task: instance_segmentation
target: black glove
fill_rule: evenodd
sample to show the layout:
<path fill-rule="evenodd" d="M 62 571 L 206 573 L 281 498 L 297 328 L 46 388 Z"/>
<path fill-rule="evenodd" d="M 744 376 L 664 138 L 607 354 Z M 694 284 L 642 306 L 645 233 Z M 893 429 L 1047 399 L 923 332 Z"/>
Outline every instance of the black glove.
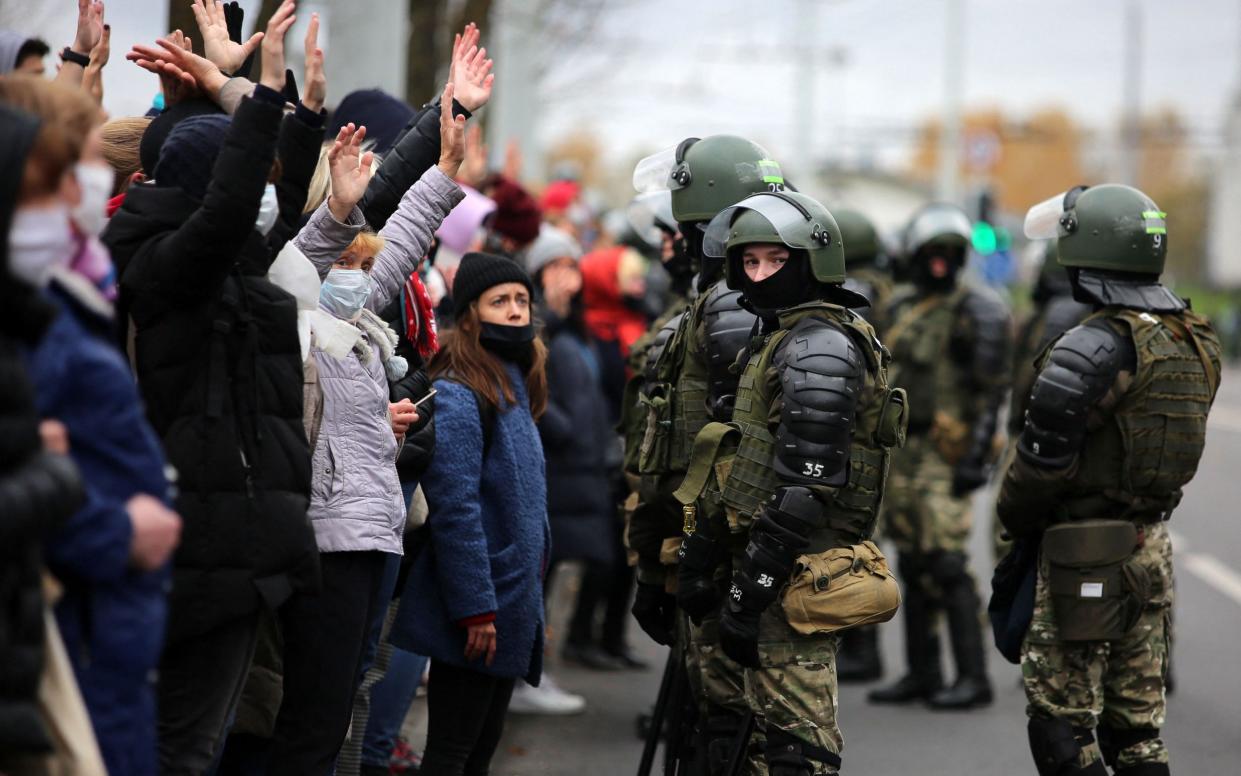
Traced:
<path fill-rule="evenodd" d="M 761 612 L 751 610 L 735 605 L 732 601 L 724 608 L 719 625 L 719 638 L 721 647 L 727 656 L 740 665 L 747 668 L 756 669 L 760 667 L 757 643 Z"/>
<path fill-rule="evenodd" d="M 987 467 L 976 459 L 966 458 L 959 462 L 954 469 L 952 483 L 952 495 L 957 498 L 963 497 L 986 484 L 988 480 Z"/>
<path fill-rule="evenodd" d="M 639 582 L 631 611 L 640 626 L 653 640 L 662 645 L 670 645 L 674 642 L 676 599 L 670 594 L 666 592 L 663 586 Z"/>
<path fill-rule="evenodd" d="M 684 537 L 679 554 L 677 604 L 686 613 L 696 625 L 701 624 L 702 619 L 719 607 L 720 591 L 714 581 L 714 574 L 719 555 L 718 544 L 699 532 Z"/>

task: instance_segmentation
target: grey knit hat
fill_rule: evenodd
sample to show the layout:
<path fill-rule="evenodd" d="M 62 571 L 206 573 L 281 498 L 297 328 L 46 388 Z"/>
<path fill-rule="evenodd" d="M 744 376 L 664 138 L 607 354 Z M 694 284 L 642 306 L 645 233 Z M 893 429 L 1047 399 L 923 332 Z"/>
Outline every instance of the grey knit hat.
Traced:
<path fill-rule="evenodd" d="M 541 269 L 549 263 L 561 258 L 571 258 L 576 261 L 581 258 L 582 250 L 577 241 L 564 230 L 545 223 L 541 227 L 539 235 L 525 251 L 525 266 L 531 277 L 536 277 Z"/>

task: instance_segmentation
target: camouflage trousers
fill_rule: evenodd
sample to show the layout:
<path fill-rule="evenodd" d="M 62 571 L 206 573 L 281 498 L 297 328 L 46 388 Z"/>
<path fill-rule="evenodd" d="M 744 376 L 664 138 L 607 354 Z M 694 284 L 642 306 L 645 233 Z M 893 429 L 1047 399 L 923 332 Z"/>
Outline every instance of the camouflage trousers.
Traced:
<path fill-rule="evenodd" d="M 737 717 L 744 716 L 751 708 L 746 698 L 745 669 L 726 656 L 719 644 L 718 636 L 719 612 L 704 618 L 701 625 L 695 625 L 686 617 L 689 636 L 686 662 L 690 672 L 690 683 L 699 701 L 701 723 L 709 726 L 712 715 L 720 713 L 716 709 L 722 709 Z M 756 728 L 747 745 L 746 764 L 741 773 L 765 776 L 767 769 L 764 756 L 765 736 Z"/>
<path fill-rule="evenodd" d="M 954 497 L 951 492 L 953 471 L 928 434 L 914 434 L 909 436 L 904 448 L 893 452 L 890 472 L 887 482 L 882 514 L 884 536 L 893 541 L 901 554 L 925 554 L 937 551 L 965 552 L 972 526 L 971 503 L 968 497 Z"/>
<path fill-rule="evenodd" d="M 839 644 L 839 635 L 805 636 L 793 630 L 785 621 L 781 607 L 777 603 L 764 612 L 760 621 L 758 648 L 761 668 L 745 672 L 745 692 L 752 709 L 764 719 L 768 730 L 777 728 L 799 739 L 839 755 L 843 747 L 843 739 L 837 722 L 838 688 L 836 673 L 836 654 Z M 814 762 L 814 776 L 838 773 L 837 769 L 821 762 Z"/>
<path fill-rule="evenodd" d="M 1145 527 L 1145 540 L 1135 559 L 1145 567 L 1152 582 L 1152 595 L 1134 628 L 1120 640 L 1066 643 L 1059 640 L 1048 584 L 1046 560 L 1041 561 L 1033 617 L 1022 651 L 1022 676 L 1028 702 L 1027 713 L 1030 717 L 1059 719 L 1072 726 L 1090 729 L 1097 727 L 1119 730 L 1162 727 L 1166 718 L 1165 683 L 1169 652 L 1172 593 L 1172 548 L 1164 523 Z M 1117 752 L 1112 767 L 1120 769 L 1143 763 L 1168 763 L 1168 753 L 1161 738 L 1155 736 Z M 1085 768 L 1102 756 L 1096 743 L 1083 750 L 1079 765 Z"/>

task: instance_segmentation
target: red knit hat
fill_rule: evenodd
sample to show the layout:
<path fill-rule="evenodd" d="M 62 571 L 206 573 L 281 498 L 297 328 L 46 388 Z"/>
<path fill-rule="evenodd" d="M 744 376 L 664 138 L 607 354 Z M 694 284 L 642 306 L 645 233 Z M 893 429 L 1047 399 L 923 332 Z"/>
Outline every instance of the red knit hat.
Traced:
<path fill-rule="evenodd" d="M 518 244 L 519 248 L 525 246 L 538 237 L 542 217 L 540 209 L 531 195 L 519 184 L 503 176 L 497 176 L 489 194 L 496 204 L 496 210 L 492 218 L 491 225 L 496 232 L 511 239 Z"/>

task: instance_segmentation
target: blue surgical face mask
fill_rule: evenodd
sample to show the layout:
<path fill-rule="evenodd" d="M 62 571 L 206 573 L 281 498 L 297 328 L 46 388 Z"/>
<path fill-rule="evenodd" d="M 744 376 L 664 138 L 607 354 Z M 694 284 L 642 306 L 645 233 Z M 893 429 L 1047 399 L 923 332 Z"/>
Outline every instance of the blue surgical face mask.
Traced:
<path fill-rule="evenodd" d="M 321 286 L 320 303 L 331 313 L 342 320 L 355 321 L 359 317 L 372 289 L 370 275 L 364 271 L 359 269 L 331 269 Z"/>
<path fill-rule="evenodd" d="M 275 224 L 279 214 L 278 198 L 274 184 L 268 183 L 265 188 L 260 205 L 255 227 L 262 235 L 267 236 Z"/>

